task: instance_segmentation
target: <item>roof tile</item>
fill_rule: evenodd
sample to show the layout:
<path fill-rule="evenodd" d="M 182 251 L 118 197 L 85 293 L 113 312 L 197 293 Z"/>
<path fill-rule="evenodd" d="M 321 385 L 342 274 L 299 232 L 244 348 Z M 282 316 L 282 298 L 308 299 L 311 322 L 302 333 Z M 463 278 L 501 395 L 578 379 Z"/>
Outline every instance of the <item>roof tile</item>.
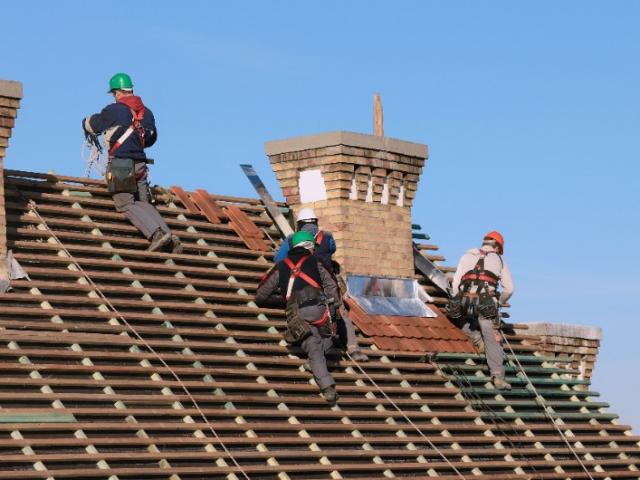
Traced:
<path fill-rule="evenodd" d="M 371 315 L 367 314 L 357 303 L 354 299 L 348 299 L 347 303 L 350 308 L 350 315 L 353 321 L 363 333 L 369 336 L 378 347 L 385 350 L 396 349 L 401 351 L 422 352 L 474 352 L 471 343 L 462 332 L 443 315 L 438 308 L 432 308 L 437 315 L 433 318 Z"/>

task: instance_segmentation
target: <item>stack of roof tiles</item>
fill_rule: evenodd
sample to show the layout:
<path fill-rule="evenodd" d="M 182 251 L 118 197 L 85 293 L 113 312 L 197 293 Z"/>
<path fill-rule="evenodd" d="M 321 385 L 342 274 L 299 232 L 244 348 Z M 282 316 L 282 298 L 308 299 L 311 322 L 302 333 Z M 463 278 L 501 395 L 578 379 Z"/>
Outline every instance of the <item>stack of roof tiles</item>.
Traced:
<path fill-rule="evenodd" d="M 341 398 L 337 407 L 330 408 L 321 397 L 299 349 L 287 347 L 281 336 L 285 323 L 283 311 L 257 308 L 251 299 L 260 278 L 271 265 L 273 243 L 279 235 L 258 201 L 174 190 L 164 195 L 158 210 L 185 242 L 184 254 L 146 253 L 147 242 L 114 207 L 101 181 L 6 170 L 4 175 L 9 245 L 31 278 L 13 282 L 13 291 L 0 296 L 0 479 L 234 479 L 425 478 L 429 477 L 494 479 L 639 478 L 639 440 L 589 389 L 587 383 L 535 353 L 535 346 L 522 344 L 518 335 L 508 337 L 533 383 L 551 408 L 553 417 L 590 473 L 586 474 L 543 411 L 509 355 L 508 379 L 515 385 L 511 392 L 497 392 L 490 384 L 483 357 L 470 352 L 450 353 L 445 345 L 423 339 L 425 349 L 440 352 L 431 363 L 418 362 L 423 352 L 377 346 L 372 338 L 359 334 L 372 360 L 363 367 L 378 388 L 350 360 L 336 359 L 332 368 Z M 216 438 L 181 386 L 186 385 L 220 439 Z M 441 450 L 450 464 L 428 444 L 426 437 Z M 28 206 L 34 199 L 41 219 Z"/>

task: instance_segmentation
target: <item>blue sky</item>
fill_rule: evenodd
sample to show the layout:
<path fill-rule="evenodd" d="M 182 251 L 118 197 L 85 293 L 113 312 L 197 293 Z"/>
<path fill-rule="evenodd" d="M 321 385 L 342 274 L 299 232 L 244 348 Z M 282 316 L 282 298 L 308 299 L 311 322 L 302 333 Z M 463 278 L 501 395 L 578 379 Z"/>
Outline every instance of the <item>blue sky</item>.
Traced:
<path fill-rule="evenodd" d="M 160 139 L 149 155 L 157 159 L 152 181 L 234 195 L 254 195 L 237 164 L 253 163 L 274 193 L 280 195 L 263 150 L 263 141 L 341 129 L 370 133 L 373 92 L 383 95 L 386 135 L 429 144 L 431 153 L 420 184 L 413 216 L 453 264 L 489 230 L 500 229 L 507 239 L 506 256 L 514 273 L 517 290 L 512 302 L 514 320 L 577 323 L 604 327 L 604 338 L 595 373 L 595 386 L 625 422 L 640 426 L 634 395 L 640 391 L 640 321 L 637 309 L 640 290 L 638 198 L 640 172 L 637 141 L 640 128 L 639 2 L 540 1 L 536 2 L 382 2 L 378 1 L 268 2 L 136 2 L 108 5 L 77 1 L 47 2 L 3 2 L 3 43 L 0 78 L 24 81 L 25 96 L 6 162 L 10 168 L 82 175 L 80 119 L 102 108 L 111 99 L 105 94 L 108 78 L 118 70 L 131 73 L 138 92 L 157 116 Z"/>

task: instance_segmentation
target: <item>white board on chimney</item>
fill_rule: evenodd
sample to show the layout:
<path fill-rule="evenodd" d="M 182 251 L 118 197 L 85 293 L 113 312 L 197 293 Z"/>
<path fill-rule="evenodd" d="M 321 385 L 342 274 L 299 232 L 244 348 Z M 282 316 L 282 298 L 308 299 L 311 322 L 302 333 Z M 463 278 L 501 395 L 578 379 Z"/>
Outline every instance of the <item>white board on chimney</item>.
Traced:
<path fill-rule="evenodd" d="M 303 204 L 316 201 L 327 200 L 327 195 L 325 183 L 320 169 L 312 169 L 308 170 L 300 171 L 299 182 L 300 202 Z"/>

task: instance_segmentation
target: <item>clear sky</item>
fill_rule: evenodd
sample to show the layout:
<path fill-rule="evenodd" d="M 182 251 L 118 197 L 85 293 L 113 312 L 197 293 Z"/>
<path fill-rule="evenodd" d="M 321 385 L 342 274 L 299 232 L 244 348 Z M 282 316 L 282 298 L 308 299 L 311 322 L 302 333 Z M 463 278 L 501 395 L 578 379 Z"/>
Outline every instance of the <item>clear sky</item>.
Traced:
<path fill-rule="evenodd" d="M 632 423 L 640 433 L 640 413 L 636 407 L 640 384 L 640 285 L 638 132 L 640 125 L 640 3 L 631 1 L 441 2 L 414 1 L 230 2 L 41 2 L 21 0 L 0 2 L 2 37 L 0 78 L 24 81 L 25 96 L 6 161 L 8 168 L 82 175 L 80 119 L 101 109 L 111 99 L 106 93 L 109 76 L 118 71 L 131 73 L 138 92 L 157 116 L 160 139 L 149 155 L 156 159 L 153 182 L 232 195 L 255 195 L 237 164 L 253 163 L 275 195 L 281 196 L 263 151 L 263 141 L 341 129 L 370 133 L 373 92 L 383 95 L 386 135 L 429 144 L 431 153 L 420 184 L 413 216 L 453 264 L 489 230 L 500 229 L 506 237 L 506 256 L 514 274 L 517 291 L 512 301 L 514 321 L 550 321 L 602 326 L 605 332 L 593 382 L 624 423 Z"/>

